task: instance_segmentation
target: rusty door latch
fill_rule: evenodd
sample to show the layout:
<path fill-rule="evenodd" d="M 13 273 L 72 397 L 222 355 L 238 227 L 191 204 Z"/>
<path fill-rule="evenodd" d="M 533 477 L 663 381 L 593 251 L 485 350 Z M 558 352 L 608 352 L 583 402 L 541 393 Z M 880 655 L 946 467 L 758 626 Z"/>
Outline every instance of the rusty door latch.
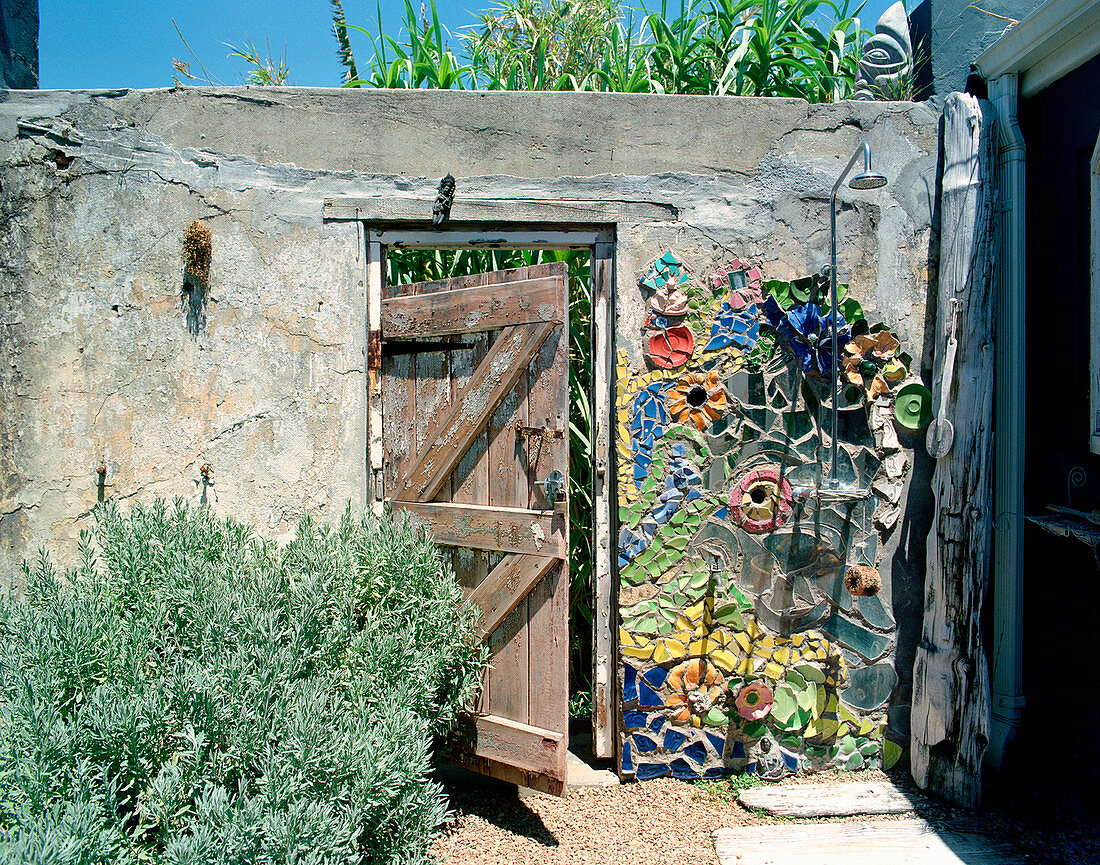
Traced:
<path fill-rule="evenodd" d="M 527 426 L 517 423 L 516 426 L 516 436 L 528 438 L 535 437 L 545 439 L 560 439 L 564 438 L 564 430 L 547 427 L 541 427 Z"/>

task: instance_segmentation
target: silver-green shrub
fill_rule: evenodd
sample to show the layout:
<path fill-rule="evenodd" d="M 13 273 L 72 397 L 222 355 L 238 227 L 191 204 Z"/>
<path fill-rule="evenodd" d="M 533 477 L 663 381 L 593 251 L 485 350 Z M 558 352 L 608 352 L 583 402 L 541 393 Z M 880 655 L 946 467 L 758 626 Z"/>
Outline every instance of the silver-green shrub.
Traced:
<path fill-rule="evenodd" d="M 432 836 L 446 813 L 442 790 L 427 778 L 432 737 L 448 731 L 476 688 L 485 657 L 474 634 L 474 613 L 424 534 L 384 519 L 344 517 L 336 528 L 303 521 L 294 540 L 281 549 L 254 536 L 248 527 L 178 503 L 122 512 L 110 504 L 100 509 L 94 529 L 81 535 L 79 567 L 60 577 L 44 554 L 26 570 L 23 597 L 0 599 L 0 862 L 73 863 L 411 863 L 425 861 Z"/>

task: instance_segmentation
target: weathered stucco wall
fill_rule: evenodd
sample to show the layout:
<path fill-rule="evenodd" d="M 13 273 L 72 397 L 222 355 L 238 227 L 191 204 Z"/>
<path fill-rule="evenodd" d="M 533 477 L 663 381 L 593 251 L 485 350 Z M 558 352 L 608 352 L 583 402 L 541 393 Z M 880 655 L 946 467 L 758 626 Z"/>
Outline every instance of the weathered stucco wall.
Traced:
<path fill-rule="evenodd" d="M 207 502 L 278 537 L 307 512 L 326 519 L 365 499 L 367 450 L 366 295 L 363 229 L 357 223 L 323 220 L 322 200 L 334 196 L 419 198 L 427 216 L 439 177 L 452 172 L 463 197 L 607 200 L 666 204 L 674 216 L 661 220 L 624 217 L 616 224 L 617 343 L 627 369 L 644 371 L 645 294 L 637 284 L 651 260 L 673 248 L 691 273 L 705 280 L 736 257 L 783 281 L 819 271 L 828 258 L 828 190 L 859 140 L 868 140 L 891 185 L 875 192 L 845 192 L 839 218 L 841 278 L 873 319 L 887 323 L 913 356 L 912 371 L 920 373 L 926 340 L 925 308 L 935 192 L 938 118 L 925 106 L 902 103 L 847 103 L 813 106 L 795 100 L 583 94 L 526 94 L 189 88 L 155 91 L 13 93 L 0 106 L 0 290 L 3 294 L 3 407 L 0 413 L 0 573 L 45 543 L 67 555 L 99 495 L 128 501 L 177 496 Z M 904 655 L 919 626 L 924 507 L 907 507 L 879 553 L 891 576 L 898 641 L 896 660 L 903 693 L 911 660 Z M 209 290 L 200 315 L 189 314 L 180 253 L 183 231 L 193 219 L 205 220 L 214 238 Z M 212 486 L 204 482 L 203 466 L 213 468 Z M 102 491 L 97 467 L 107 466 Z"/>

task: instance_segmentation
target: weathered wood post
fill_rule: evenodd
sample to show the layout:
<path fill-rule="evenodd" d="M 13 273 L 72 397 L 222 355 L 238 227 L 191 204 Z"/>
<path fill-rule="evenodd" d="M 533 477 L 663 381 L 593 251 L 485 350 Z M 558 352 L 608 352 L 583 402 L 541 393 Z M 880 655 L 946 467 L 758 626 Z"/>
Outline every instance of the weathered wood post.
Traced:
<path fill-rule="evenodd" d="M 993 291 L 992 111 L 973 97 L 955 92 L 944 101 L 944 157 L 934 381 L 935 403 L 955 427 L 953 447 L 937 461 L 932 483 L 936 507 L 928 540 L 924 620 L 914 668 L 911 759 L 913 777 L 920 787 L 961 805 L 976 808 L 981 800 L 981 760 L 988 742 L 990 703 L 989 675 L 981 631 L 981 612 L 989 578 L 992 516 Z M 946 343 L 956 314 L 957 363 L 949 393 L 940 393 L 945 376 Z"/>

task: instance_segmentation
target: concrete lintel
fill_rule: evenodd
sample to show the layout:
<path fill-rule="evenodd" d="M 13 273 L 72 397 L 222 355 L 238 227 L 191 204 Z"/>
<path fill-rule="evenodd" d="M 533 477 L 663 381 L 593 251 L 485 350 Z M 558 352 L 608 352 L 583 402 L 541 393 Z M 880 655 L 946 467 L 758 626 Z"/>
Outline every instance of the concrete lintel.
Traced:
<path fill-rule="evenodd" d="M 449 218 L 455 222 L 472 222 L 515 223 L 536 222 L 548 224 L 601 224 L 614 223 L 624 219 L 636 222 L 661 221 L 677 221 L 679 209 L 671 203 L 615 200 L 567 200 L 498 198 L 494 199 L 464 199 L 458 196 L 452 207 Z M 423 223 L 431 219 L 434 198 L 420 198 L 385 196 L 356 197 L 343 196 L 324 199 L 323 216 L 325 220 L 356 220 Z"/>

